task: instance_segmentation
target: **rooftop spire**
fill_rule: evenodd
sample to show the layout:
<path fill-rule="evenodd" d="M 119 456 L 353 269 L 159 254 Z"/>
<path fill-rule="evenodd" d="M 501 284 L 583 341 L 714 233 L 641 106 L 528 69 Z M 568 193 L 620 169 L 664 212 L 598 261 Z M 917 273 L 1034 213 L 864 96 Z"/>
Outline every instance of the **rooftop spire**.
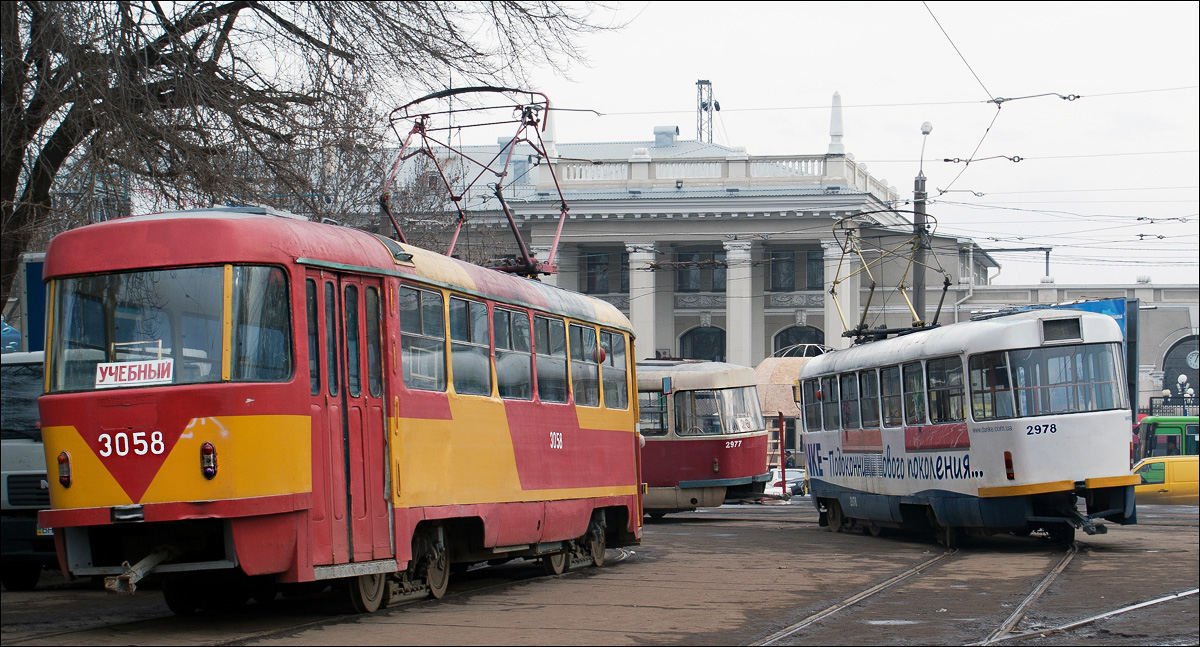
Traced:
<path fill-rule="evenodd" d="M 844 146 L 842 143 L 843 130 L 841 98 L 839 93 L 835 91 L 833 95 L 832 102 L 830 132 L 830 141 L 828 154 L 835 155 L 840 155 L 844 154 Z"/>

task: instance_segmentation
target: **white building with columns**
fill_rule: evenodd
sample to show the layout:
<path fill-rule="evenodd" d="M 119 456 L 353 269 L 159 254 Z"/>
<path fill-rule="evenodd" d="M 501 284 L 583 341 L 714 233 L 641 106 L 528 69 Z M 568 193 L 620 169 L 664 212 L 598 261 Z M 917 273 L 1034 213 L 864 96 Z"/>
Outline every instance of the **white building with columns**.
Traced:
<path fill-rule="evenodd" d="M 646 141 L 578 143 L 556 142 L 552 126 L 544 133 L 548 161 L 521 143 L 514 152 L 506 196 L 525 242 L 539 260 L 546 260 L 558 226 L 560 204 L 553 178 L 543 170 L 551 165 L 569 207 L 555 259 L 559 272 L 541 280 L 607 300 L 627 314 L 635 328 L 637 357 L 665 356 L 707 358 L 751 366 L 798 343 L 818 343 L 841 348 L 852 343 L 842 332 L 861 324 L 869 328 L 910 327 L 915 316 L 909 306 L 914 269 L 907 264 L 913 233 L 910 198 L 871 174 L 843 149 L 839 96 L 835 95 L 827 151 L 813 155 L 755 156 L 740 148 L 679 139 L 677 126 L 657 127 Z M 916 317 L 926 322 L 949 323 L 1004 306 L 1059 303 L 1076 299 L 1137 298 L 1142 305 L 1140 369 L 1143 399 L 1163 389 L 1163 374 L 1197 348 L 1200 290 L 1196 284 L 1155 284 L 1148 278 L 1132 286 L 1058 285 L 1050 278 L 1035 286 L 992 286 L 1000 265 L 971 239 L 942 236 L 932 230 L 925 269 L 926 309 Z M 474 225 L 507 226 L 487 188 L 481 187 L 465 201 Z M 863 254 L 844 254 L 845 227 L 854 226 Z M 501 147 L 467 147 L 465 154 L 490 159 Z M 861 320 L 863 306 L 869 302 L 868 317 Z"/>

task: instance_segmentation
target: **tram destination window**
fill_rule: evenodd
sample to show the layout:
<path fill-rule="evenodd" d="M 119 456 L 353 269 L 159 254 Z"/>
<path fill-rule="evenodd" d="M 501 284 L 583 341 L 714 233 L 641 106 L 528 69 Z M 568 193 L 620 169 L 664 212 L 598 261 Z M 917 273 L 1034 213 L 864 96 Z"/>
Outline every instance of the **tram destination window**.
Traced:
<path fill-rule="evenodd" d="M 446 391 L 444 301 L 441 293 L 402 285 L 399 289 L 398 304 L 401 334 L 401 349 L 404 384 L 411 389 L 437 391 Z"/>

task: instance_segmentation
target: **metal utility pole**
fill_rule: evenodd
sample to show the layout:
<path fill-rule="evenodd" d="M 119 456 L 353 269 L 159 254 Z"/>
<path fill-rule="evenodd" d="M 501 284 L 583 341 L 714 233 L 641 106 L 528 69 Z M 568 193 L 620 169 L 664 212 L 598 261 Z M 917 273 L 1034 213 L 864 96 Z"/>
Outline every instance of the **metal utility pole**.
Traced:
<path fill-rule="evenodd" d="M 914 252 L 913 275 L 913 308 L 918 320 L 918 324 L 923 324 L 926 315 L 925 304 L 926 299 L 925 276 L 926 251 L 929 247 L 926 232 L 926 178 L 923 173 L 923 157 L 925 142 L 932 129 L 932 125 L 928 122 L 924 122 L 921 127 L 923 138 L 919 172 L 914 181 Z"/>
<path fill-rule="evenodd" d="M 720 110 L 719 102 L 714 101 L 712 97 L 712 83 L 708 80 L 700 80 L 696 81 L 698 96 L 697 111 L 697 137 L 700 142 L 712 143 L 712 124 L 713 112 Z"/>

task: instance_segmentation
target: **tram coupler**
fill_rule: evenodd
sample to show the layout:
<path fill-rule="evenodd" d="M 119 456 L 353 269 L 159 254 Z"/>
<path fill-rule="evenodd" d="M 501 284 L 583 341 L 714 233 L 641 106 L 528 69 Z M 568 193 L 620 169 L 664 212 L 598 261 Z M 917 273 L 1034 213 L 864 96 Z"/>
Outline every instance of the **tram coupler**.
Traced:
<path fill-rule="evenodd" d="M 138 581 L 145 577 L 170 556 L 170 551 L 165 548 L 159 548 L 141 560 L 135 565 L 131 566 L 127 560 L 122 565 L 123 574 L 105 577 L 105 589 L 110 592 L 117 593 L 126 593 L 132 595 L 136 590 Z"/>
<path fill-rule="evenodd" d="M 1076 509 L 1069 507 L 1066 511 L 1070 523 L 1075 527 L 1083 530 L 1088 536 L 1107 533 L 1107 527 L 1102 524 L 1096 524 L 1092 519 L 1085 516 Z"/>

